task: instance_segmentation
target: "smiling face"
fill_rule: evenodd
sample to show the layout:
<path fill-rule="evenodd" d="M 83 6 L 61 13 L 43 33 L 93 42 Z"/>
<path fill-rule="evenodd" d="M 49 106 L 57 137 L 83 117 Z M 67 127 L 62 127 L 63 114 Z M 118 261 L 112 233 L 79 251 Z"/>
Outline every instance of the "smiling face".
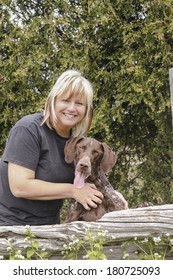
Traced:
<path fill-rule="evenodd" d="M 55 129 L 60 136 L 67 137 L 70 135 L 70 130 L 78 123 L 84 118 L 86 110 L 86 99 L 83 95 L 75 94 L 71 95 L 67 92 L 62 95 L 56 99 L 55 104 L 55 110 L 57 119 L 57 123 Z"/>

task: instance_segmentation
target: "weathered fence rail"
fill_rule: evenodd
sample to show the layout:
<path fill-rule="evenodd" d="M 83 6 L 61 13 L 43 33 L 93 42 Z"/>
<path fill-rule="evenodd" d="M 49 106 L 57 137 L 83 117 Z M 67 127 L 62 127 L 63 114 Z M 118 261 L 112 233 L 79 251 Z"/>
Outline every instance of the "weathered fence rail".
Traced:
<path fill-rule="evenodd" d="M 173 204 L 170 205 L 154 206 L 143 208 L 131 209 L 108 213 L 96 222 L 86 223 L 88 222 L 74 222 L 66 224 L 43 226 L 31 226 L 30 230 L 36 237 L 40 244 L 42 244 L 45 249 L 51 253 L 50 259 L 62 259 L 62 253 L 63 245 L 68 243 L 74 235 L 78 238 L 83 239 L 85 234 L 86 229 L 91 228 L 95 233 L 100 231 L 100 229 L 107 231 L 104 249 L 105 253 L 109 259 L 122 259 L 123 257 L 122 243 L 131 240 L 135 237 L 140 238 L 167 235 L 169 234 L 170 238 L 173 237 Z M 21 226 L 0 226 L 0 255 L 7 255 L 7 247 L 9 247 L 9 240 L 13 240 L 14 247 L 18 250 L 21 249 L 24 253 L 26 242 L 24 233 L 27 227 Z M 134 259 L 137 248 L 132 242 L 127 246 L 126 250 Z M 173 259 L 173 255 L 168 257 Z"/>

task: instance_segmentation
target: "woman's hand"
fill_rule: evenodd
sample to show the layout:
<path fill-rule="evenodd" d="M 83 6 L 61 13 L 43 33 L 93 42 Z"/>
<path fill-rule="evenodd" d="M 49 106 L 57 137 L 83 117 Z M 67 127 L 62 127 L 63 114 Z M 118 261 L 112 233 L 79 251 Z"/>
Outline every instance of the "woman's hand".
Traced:
<path fill-rule="evenodd" d="M 83 206 L 86 210 L 90 210 L 92 208 L 97 208 L 97 205 L 102 203 L 103 195 L 100 191 L 99 192 L 94 184 L 86 183 L 85 183 L 84 187 L 80 189 L 74 187 L 73 192 L 73 198 L 83 205 Z"/>

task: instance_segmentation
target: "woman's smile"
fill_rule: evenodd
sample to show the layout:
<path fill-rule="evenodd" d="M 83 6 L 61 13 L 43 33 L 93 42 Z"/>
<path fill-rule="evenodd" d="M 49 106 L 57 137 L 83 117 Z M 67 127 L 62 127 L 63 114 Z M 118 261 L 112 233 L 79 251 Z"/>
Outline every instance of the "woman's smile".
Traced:
<path fill-rule="evenodd" d="M 77 115 L 76 114 L 64 113 L 63 113 L 66 117 L 71 119 L 72 118 L 76 117 Z"/>

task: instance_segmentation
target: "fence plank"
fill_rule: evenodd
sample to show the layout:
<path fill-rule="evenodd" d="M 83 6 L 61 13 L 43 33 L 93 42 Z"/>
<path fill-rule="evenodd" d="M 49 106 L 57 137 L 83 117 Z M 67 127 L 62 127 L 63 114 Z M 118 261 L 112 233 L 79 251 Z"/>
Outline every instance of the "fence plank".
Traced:
<path fill-rule="evenodd" d="M 67 224 L 38 226 L 31 226 L 30 231 L 35 234 L 36 238 L 43 246 L 47 251 L 51 252 L 51 259 L 61 259 L 62 255 L 61 252 L 64 244 L 66 244 L 71 241 L 74 234 L 76 238 L 83 239 L 85 234 L 86 229 L 90 228 L 96 233 L 100 231 L 100 229 L 108 231 L 105 244 L 105 251 L 109 259 L 122 259 L 123 255 L 122 248 L 121 246 L 123 242 L 131 240 L 135 237 L 140 238 L 155 236 L 160 236 L 166 233 L 173 237 L 173 206 L 171 203 L 170 205 L 154 206 L 143 208 L 132 209 L 113 212 L 104 215 L 101 219 L 96 222 L 90 222 L 92 223 L 78 221 Z M 20 249 L 25 253 L 25 233 L 26 227 L 22 226 L 0 226 L 0 255 L 7 255 L 7 248 L 9 245 L 9 240 L 13 239 L 13 244 L 16 249 Z M 135 255 L 136 246 L 129 245 L 127 249 L 131 254 Z"/>

